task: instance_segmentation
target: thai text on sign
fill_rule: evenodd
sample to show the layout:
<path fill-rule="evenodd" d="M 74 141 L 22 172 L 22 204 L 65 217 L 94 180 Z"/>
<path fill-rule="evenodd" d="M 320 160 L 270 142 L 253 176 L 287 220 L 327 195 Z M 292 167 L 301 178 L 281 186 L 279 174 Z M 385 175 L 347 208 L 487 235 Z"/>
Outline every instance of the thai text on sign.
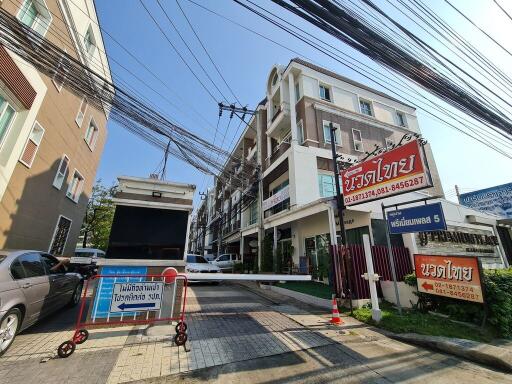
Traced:
<path fill-rule="evenodd" d="M 139 311 L 144 311 L 159 310 L 161 307 L 164 283 L 162 282 L 131 282 L 129 283 L 115 283 L 114 286 L 111 301 L 110 312 Z"/>
<path fill-rule="evenodd" d="M 343 194 L 345 205 L 349 206 L 403 193 L 421 189 L 431 186 L 430 178 L 420 145 L 416 139 L 408 143 L 368 160 L 341 171 Z"/>
<path fill-rule="evenodd" d="M 414 254 L 416 278 L 417 276 L 418 291 L 431 294 L 464 300 L 482 303 L 484 302 L 483 298 L 479 265 L 477 257 L 447 256 L 426 255 Z"/>

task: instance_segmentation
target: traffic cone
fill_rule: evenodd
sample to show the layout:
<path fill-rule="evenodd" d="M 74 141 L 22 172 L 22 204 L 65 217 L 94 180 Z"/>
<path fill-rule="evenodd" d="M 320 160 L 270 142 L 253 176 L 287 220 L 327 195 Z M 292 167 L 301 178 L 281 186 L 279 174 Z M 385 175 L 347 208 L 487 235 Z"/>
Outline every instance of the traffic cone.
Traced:
<path fill-rule="evenodd" d="M 332 302 L 332 317 L 330 321 L 331 324 L 344 324 L 343 320 L 340 317 L 340 316 L 337 305 L 336 299 L 337 298 L 333 297 Z"/>

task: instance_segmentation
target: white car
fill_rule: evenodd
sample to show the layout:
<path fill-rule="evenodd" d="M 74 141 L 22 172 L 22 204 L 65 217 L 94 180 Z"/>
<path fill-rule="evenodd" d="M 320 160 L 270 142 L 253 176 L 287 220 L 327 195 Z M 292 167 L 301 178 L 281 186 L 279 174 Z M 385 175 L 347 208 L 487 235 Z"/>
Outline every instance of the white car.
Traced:
<path fill-rule="evenodd" d="M 96 263 L 99 257 L 100 258 L 105 258 L 105 252 L 101 250 L 92 248 L 76 248 L 74 256 L 71 261 L 73 263 L 73 259 L 74 259 L 76 263 L 83 263 L 87 264 L 85 261 L 90 258 L 90 259 L 92 263 Z"/>
<path fill-rule="evenodd" d="M 231 270 L 234 266 L 236 264 L 241 262 L 239 255 L 235 254 L 220 254 L 215 260 L 211 262 L 211 264 L 217 266 L 222 270 Z"/>
<path fill-rule="evenodd" d="M 188 254 L 186 260 L 185 272 L 190 273 L 222 273 L 221 269 L 217 266 L 210 263 L 202 256 L 198 255 Z M 197 282 L 191 280 L 189 282 Z"/>

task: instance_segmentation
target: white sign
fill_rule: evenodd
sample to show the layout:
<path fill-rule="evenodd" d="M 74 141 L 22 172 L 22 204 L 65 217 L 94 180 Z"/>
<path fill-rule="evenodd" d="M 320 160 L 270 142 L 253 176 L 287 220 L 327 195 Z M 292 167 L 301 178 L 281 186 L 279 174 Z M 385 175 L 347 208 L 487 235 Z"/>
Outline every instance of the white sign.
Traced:
<path fill-rule="evenodd" d="M 161 307 L 164 283 L 162 282 L 134 282 L 132 283 L 115 283 L 112 295 L 110 307 L 110 312 L 125 312 L 148 311 L 159 310 Z"/>
<path fill-rule="evenodd" d="M 262 205 L 263 207 L 263 211 L 265 211 L 282 202 L 290 197 L 289 192 L 289 186 L 286 186 L 273 195 L 268 198 L 268 199 L 264 200 Z"/>
<path fill-rule="evenodd" d="M 91 264 L 92 262 L 92 258 L 90 257 L 77 257 L 75 256 L 70 258 L 70 263 L 75 264 Z"/>

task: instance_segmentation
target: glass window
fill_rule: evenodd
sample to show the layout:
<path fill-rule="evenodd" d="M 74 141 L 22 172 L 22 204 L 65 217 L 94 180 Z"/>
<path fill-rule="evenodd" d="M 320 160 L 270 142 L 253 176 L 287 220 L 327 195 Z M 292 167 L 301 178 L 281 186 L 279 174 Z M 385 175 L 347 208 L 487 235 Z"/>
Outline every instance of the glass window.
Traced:
<path fill-rule="evenodd" d="M 318 174 L 318 179 L 320 194 L 321 197 L 328 197 L 335 196 L 336 194 L 335 182 L 334 175 L 332 175 Z"/>
<path fill-rule="evenodd" d="M 354 129 L 352 129 L 352 132 L 354 144 L 354 149 L 359 152 L 364 152 L 364 147 L 363 145 L 361 131 Z"/>
<path fill-rule="evenodd" d="M 372 112 L 371 102 L 361 99 L 359 100 L 360 106 L 360 111 L 361 113 L 369 116 L 373 116 L 373 110 Z"/>
<path fill-rule="evenodd" d="M 204 257 L 196 255 L 187 255 L 187 262 L 190 263 L 208 263 L 208 262 Z"/>
<path fill-rule="evenodd" d="M 86 51 L 89 55 L 93 54 L 96 47 L 95 45 L 95 41 L 93 33 L 91 27 L 89 27 L 86 32 L 86 33 L 84 37 L 84 44 Z"/>
<path fill-rule="evenodd" d="M 301 98 L 300 91 L 299 83 L 295 83 L 295 100 L 297 103 L 300 99 Z"/>
<path fill-rule="evenodd" d="M 30 168 L 34 160 L 39 146 L 42 140 L 44 134 L 44 130 L 39 123 L 35 122 L 27 142 L 20 158 L 20 162 L 21 162 L 25 165 Z"/>
<path fill-rule="evenodd" d="M 75 169 L 72 180 L 67 191 L 66 196 L 76 202 L 78 202 L 81 193 L 83 188 L 84 179 L 80 173 L 76 170 Z"/>
<path fill-rule="evenodd" d="M 4 98 L 0 94 L 0 144 L 2 143 L 14 118 L 15 111 Z"/>
<path fill-rule="evenodd" d="M 41 258 L 47 274 L 48 274 L 64 273 L 66 271 L 62 268 L 64 268 L 59 262 L 57 259 L 48 255 L 41 255 Z"/>
<path fill-rule="evenodd" d="M 95 146 L 98 134 L 98 129 L 93 120 L 91 119 L 89 126 L 85 134 L 84 138 L 87 144 L 91 150 L 93 150 Z"/>
<path fill-rule="evenodd" d="M 19 259 L 19 258 L 12 263 L 10 268 L 12 277 L 17 280 L 25 278 L 25 272 L 23 268 Z"/>
<path fill-rule="evenodd" d="M 19 19 L 22 23 L 31 28 L 33 27 L 36 21 L 38 14 L 39 14 L 33 0 L 25 0 L 18 16 Z"/>
<path fill-rule="evenodd" d="M 32 253 L 28 254 L 25 254 L 19 257 L 21 263 L 25 272 L 25 275 L 27 278 L 47 275 L 46 274 L 43 264 L 41 262 L 40 255 L 37 253 Z"/>
<path fill-rule="evenodd" d="M 84 97 L 83 96 L 81 103 L 75 120 L 78 126 L 81 127 L 85 114 L 87 107 L 87 99 Z"/>
<path fill-rule="evenodd" d="M 249 210 L 249 221 L 248 225 L 251 225 L 256 223 L 257 221 L 258 209 L 257 204 L 257 200 L 254 200 L 251 204 Z"/>
<path fill-rule="evenodd" d="M 396 112 L 397 118 L 397 122 L 399 126 L 405 127 L 407 126 L 406 122 L 406 118 L 404 113 L 398 111 Z"/>
<path fill-rule="evenodd" d="M 228 261 L 230 260 L 230 256 L 228 255 L 224 255 L 220 256 L 217 260 L 218 261 Z"/>
<path fill-rule="evenodd" d="M 297 139 L 299 144 L 303 144 L 305 140 L 304 133 L 303 121 L 301 119 L 297 124 Z"/>
<path fill-rule="evenodd" d="M 60 190 L 64 181 L 65 180 L 68 169 L 69 161 L 69 159 L 65 154 L 62 158 L 53 183 L 53 186 Z"/>
<path fill-rule="evenodd" d="M 330 122 L 324 120 L 323 122 L 323 126 L 324 142 L 327 143 L 331 143 L 330 128 Z M 336 144 L 341 146 L 341 138 L 340 125 L 336 123 L 333 123 L 333 125 L 336 129 L 335 134 L 335 142 Z"/>
<path fill-rule="evenodd" d="M 330 89 L 327 86 L 321 85 L 319 87 L 320 98 L 327 101 L 331 101 Z"/>

